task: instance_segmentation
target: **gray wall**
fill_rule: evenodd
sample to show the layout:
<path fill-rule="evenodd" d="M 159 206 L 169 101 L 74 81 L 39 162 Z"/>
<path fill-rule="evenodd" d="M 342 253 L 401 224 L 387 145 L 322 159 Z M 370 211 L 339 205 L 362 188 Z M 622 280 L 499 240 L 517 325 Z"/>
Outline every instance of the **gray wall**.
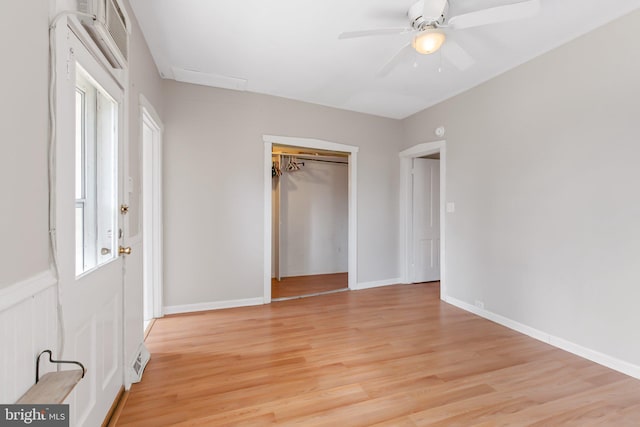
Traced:
<path fill-rule="evenodd" d="M 47 146 L 48 112 L 47 106 L 48 52 L 48 28 L 49 2 L 45 0 L 4 0 L 2 4 L 2 14 L 0 20 L 0 50 L 4 62 L 0 70 L 0 129 L 2 153 L 0 157 L 0 193 L 2 201 L 0 211 L 0 289 L 48 269 L 48 230 Z"/>
<path fill-rule="evenodd" d="M 128 14 L 131 21 L 132 31 L 130 38 L 130 58 L 129 62 L 130 72 L 130 86 L 129 97 L 130 101 L 129 128 L 129 174 L 133 179 L 134 187 L 130 199 L 130 235 L 134 236 L 141 232 L 142 211 L 142 191 L 141 158 L 142 150 L 140 138 L 140 94 L 144 95 L 152 105 L 162 120 L 164 103 L 162 87 L 162 81 L 133 12 L 127 7 Z"/>
<path fill-rule="evenodd" d="M 263 293 L 263 161 L 264 151 L 263 134 L 313 138 L 359 146 L 358 163 L 358 282 L 398 278 L 397 248 L 398 244 L 398 175 L 397 149 L 402 133 L 399 121 L 338 110 L 269 96 L 225 90 L 166 81 L 164 166 L 165 248 L 165 302 L 167 306 L 262 297 Z"/>
<path fill-rule="evenodd" d="M 432 133 L 439 124 L 447 128 L 447 199 L 456 203 L 456 213 L 447 214 L 446 274 L 449 295 L 470 304 L 480 299 L 488 310 L 550 334 L 637 365 L 640 361 L 640 342 L 636 328 L 640 323 L 640 224 L 640 50 L 637 45 L 640 12 L 635 12 L 465 93 L 406 119 L 403 148 L 437 138 Z"/>

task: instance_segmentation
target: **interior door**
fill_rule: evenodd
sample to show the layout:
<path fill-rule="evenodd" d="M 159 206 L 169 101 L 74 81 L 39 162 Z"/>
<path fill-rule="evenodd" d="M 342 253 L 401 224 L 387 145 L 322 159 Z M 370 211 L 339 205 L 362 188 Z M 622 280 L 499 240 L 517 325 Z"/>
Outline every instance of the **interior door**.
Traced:
<path fill-rule="evenodd" d="M 413 223 L 412 280 L 415 283 L 440 280 L 440 205 L 439 160 L 417 158 L 413 159 L 412 182 L 413 207 L 412 212 Z"/>
<path fill-rule="evenodd" d="M 154 280 L 154 230 L 154 190 L 153 171 L 154 130 L 143 114 L 142 125 L 142 136 L 143 156 L 142 156 L 143 193 L 143 262 L 143 330 L 147 330 L 146 329 L 154 317 L 154 289 L 155 285 Z"/>
<path fill-rule="evenodd" d="M 58 56 L 57 67 L 56 110 L 56 183 L 55 192 L 57 249 L 59 270 L 62 335 L 62 359 L 80 361 L 87 369 L 86 374 L 66 401 L 70 406 L 71 426 L 100 426 L 123 383 L 123 259 L 118 249 L 124 245 L 123 216 L 119 209 L 124 200 L 123 184 L 124 128 L 124 91 L 114 78 L 92 55 L 71 28 L 63 28 L 56 38 L 58 52 L 66 52 Z"/>
<path fill-rule="evenodd" d="M 161 185 L 162 143 L 162 126 L 150 104 L 141 106 L 142 166 L 142 183 L 143 189 L 142 198 L 143 202 L 142 245 L 139 251 L 142 252 L 143 310 L 143 318 L 144 330 L 146 330 L 152 319 L 162 317 L 162 215 Z M 130 256 L 127 260 L 127 271 L 130 260 Z M 139 343 L 144 339 L 140 338 L 135 344 Z M 149 103 L 144 98 L 144 104 Z M 134 282 L 139 278 L 133 277 Z M 127 349 L 126 354 L 132 349 Z M 137 346 L 133 350 L 137 350 Z"/>

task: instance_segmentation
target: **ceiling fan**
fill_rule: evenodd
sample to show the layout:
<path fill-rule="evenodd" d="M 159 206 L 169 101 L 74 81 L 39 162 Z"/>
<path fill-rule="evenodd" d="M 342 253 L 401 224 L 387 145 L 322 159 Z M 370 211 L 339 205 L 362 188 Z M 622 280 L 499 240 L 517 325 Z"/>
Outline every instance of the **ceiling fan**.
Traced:
<path fill-rule="evenodd" d="M 442 49 L 442 55 L 459 70 L 464 70 L 474 64 L 473 58 L 458 44 L 453 40 L 447 38 L 447 32 L 530 17 L 536 15 L 540 6 L 540 0 L 521 0 L 514 3 L 488 8 L 464 14 L 449 16 L 449 0 L 419 0 L 411 6 L 407 13 L 409 21 L 409 27 L 395 28 L 384 28 L 360 31 L 344 32 L 339 35 L 338 39 L 346 39 L 371 36 L 378 36 L 408 33 L 415 33 L 411 41 L 401 48 L 378 72 L 379 77 L 386 75 L 412 51 L 427 55 L 437 52 L 446 42 L 446 49 Z"/>

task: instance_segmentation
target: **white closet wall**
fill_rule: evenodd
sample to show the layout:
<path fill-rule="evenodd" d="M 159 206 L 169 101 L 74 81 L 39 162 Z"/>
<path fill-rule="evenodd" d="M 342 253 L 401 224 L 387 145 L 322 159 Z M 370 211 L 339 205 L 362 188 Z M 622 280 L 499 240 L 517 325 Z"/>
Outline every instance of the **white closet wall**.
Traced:
<path fill-rule="evenodd" d="M 280 178 L 280 265 L 282 277 L 348 272 L 348 165 L 307 160 L 298 160 L 305 165 L 298 171 L 284 172 Z"/>

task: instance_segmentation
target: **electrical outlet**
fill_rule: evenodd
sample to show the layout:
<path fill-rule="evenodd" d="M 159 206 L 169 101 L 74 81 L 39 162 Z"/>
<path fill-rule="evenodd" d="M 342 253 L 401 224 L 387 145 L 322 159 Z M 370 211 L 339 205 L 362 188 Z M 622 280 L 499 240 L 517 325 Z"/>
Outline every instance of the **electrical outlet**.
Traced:
<path fill-rule="evenodd" d="M 480 300 L 475 300 L 475 306 L 481 309 L 484 309 L 484 302 Z"/>

